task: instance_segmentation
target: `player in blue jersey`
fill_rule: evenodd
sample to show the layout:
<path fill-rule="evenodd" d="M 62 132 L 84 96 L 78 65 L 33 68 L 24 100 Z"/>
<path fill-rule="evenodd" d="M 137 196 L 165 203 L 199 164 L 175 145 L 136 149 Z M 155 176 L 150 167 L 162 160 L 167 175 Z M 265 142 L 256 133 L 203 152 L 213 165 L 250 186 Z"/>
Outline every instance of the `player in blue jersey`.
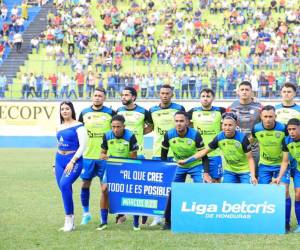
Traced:
<path fill-rule="evenodd" d="M 287 128 L 289 135 L 285 137 L 282 147 L 283 149 L 283 158 L 279 175 L 274 181 L 276 184 L 283 183 L 286 185 L 286 232 L 290 231 L 290 224 L 291 204 L 291 200 L 289 190 L 289 186 L 290 180 L 287 176 L 292 176 L 294 181 L 295 197 L 295 211 L 298 225 L 295 232 L 300 233 L 300 120 L 295 118 L 291 118 L 287 124 Z M 289 163 L 291 165 L 289 168 Z"/>
<path fill-rule="evenodd" d="M 282 159 L 282 143 L 287 133 L 285 125 L 277 121 L 275 121 L 276 117 L 275 113 L 275 109 L 272 105 L 268 105 L 263 107 L 260 115 L 262 122 L 255 125 L 252 131 L 252 137 L 259 142 L 260 154 L 258 169 L 258 179 L 260 184 L 268 184 L 272 182 L 272 178 L 278 177 L 280 166 Z"/>
<path fill-rule="evenodd" d="M 108 159 L 109 156 L 115 157 L 132 158 L 137 158 L 138 145 L 137 140 L 134 134 L 129 130 L 125 128 L 125 118 L 121 115 L 116 115 L 112 118 L 111 125 L 111 130 L 104 135 L 103 140 L 101 147 L 102 148 L 101 155 L 101 159 Z M 139 223 L 139 216 L 135 215 L 134 214 L 133 229 L 136 231 L 140 230 Z M 103 184 L 102 187 L 103 193 L 106 197 L 106 199 L 108 195 L 107 191 L 107 178 L 105 173 L 103 180 Z M 101 225 L 100 228 L 107 228 L 107 217 L 106 215 L 105 222 L 106 220 L 106 225 Z"/>
<path fill-rule="evenodd" d="M 83 123 L 88 132 L 88 144 L 86 149 L 83 155 L 83 170 L 81 176 L 82 180 L 81 197 L 81 201 L 83 209 L 83 215 L 81 223 L 83 225 L 87 224 L 91 219 L 91 215 L 89 209 L 90 187 L 92 180 L 95 176 L 99 177 L 100 181 L 102 181 L 103 176 L 105 169 L 105 162 L 98 159 L 101 151 L 101 144 L 103 136 L 106 132 L 110 130 L 112 116 L 116 113 L 110 108 L 103 105 L 106 98 L 106 91 L 100 88 L 96 88 L 93 95 L 93 105 L 87 108 L 82 111 L 79 117 L 79 121 Z M 102 194 L 100 204 L 100 216 L 101 220 L 100 225 L 103 224 L 103 219 L 108 212 L 108 206 L 107 202 Z"/>
<path fill-rule="evenodd" d="M 72 185 L 80 175 L 83 163 L 82 160 L 82 155 L 86 147 L 87 141 L 87 132 L 82 123 L 76 121 L 76 117 L 74 107 L 72 103 L 68 101 L 65 101 L 60 104 L 60 119 L 61 123 L 57 130 L 57 134 L 56 134 L 58 145 L 55 162 L 55 170 L 56 180 L 62 195 L 63 202 L 66 216 L 65 219 L 65 223 L 61 230 L 68 232 L 75 229 L 74 220 L 74 207 L 72 193 Z"/>
<path fill-rule="evenodd" d="M 199 131 L 204 141 L 205 145 L 212 141 L 215 136 L 221 131 L 221 124 L 222 114 L 226 112 L 225 108 L 221 107 L 212 106 L 213 101 L 215 96 L 214 90 L 207 88 L 203 88 L 200 93 L 200 98 L 201 106 L 193 108 L 188 112 L 193 127 Z M 223 174 L 221 153 L 220 150 L 215 150 L 208 155 L 210 167 L 209 175 L 212 179 L 213 182 L 220 182 Z"/>

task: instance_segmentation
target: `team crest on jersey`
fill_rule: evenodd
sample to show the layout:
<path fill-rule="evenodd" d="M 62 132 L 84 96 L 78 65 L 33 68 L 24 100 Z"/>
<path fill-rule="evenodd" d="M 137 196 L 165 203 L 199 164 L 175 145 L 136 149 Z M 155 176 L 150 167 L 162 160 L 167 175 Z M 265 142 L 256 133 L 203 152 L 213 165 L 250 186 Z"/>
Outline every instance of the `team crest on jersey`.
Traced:
<path fill-rule="evenodd" d="M 265 136 L 262 134 L 259 136 L 262 138 Z"/>
<path fill-rule="evenodd" d="M 110 144 L 114 144 L 114 141 L 110 141 Z"/>
<path fill-rule="evenodd" d="M 128 145 L 129 143 L 126 141 L 123 142 L 124 145 Z"/>
<path fill-rule="evenodd" d="M 188 140 L 187 143 L 189 145 L 193 144 L 192 143 L 192 140 Z"/>
<path fill-rule="evenodd" d="M 239 148 L 240 144 L 239 142 L 236 142 L 235 145 L 236 148 Z"/>
<path fill-rule="evenodd" d="M 174 145 L 176 142 L 176 140 L 173 140 Z"/>
<path fill-rule="evenodd" d="M 198 116 L 199 119 L 201 117 L 201 113 L 199 113 Z"/>
<path fill-rule="evenodd" d="M 278 131 L 276 134 L 275 132 L 275 137 L 278 138 L 280 138 L 280 133 Z"/>
<path fill-rule="evenodd" d="M 61 136 L 59 140 L 61 142 L 65 141 L 64 140 L 62 136 Z"/>

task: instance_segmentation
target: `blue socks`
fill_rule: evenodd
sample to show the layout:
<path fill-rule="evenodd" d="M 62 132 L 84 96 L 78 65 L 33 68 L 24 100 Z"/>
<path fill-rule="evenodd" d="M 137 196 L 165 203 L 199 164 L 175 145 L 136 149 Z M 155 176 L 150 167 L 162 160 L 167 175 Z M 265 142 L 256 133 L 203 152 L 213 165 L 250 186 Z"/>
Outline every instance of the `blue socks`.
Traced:
<path fill-rule="evenodd" d="M 285 216 L 286 220 L 286 224 L 290 224 L 291 210 L 291 199 L 290 197 L 286 199 L 286 214 Z"/>
<path fill-rule="evenodd" d="M 88 188 L 82 188 L 81 191 L 81 201 L 83 209 L 84 214 L 85 213 L 89 213 L 89 203 L 90 193 L 90 189 Z"/>
<path fill-rule="evenodd" d="M 100 212 L 101 223 L 103 224 L 107 224 L 108 213 L 108 209 L 101 209 Z"/>
<path fill-rule="evenodd" d="M 297 224 L 300 225 L 300 201 L 295 201 L 295 212 L 297 220 Z"/>
<path fill-rule="evenodd" d="M 134 215 L 133 218 L 133 226 L 135 227 L 139 227 L 139 216 L 138 215 Z"/>

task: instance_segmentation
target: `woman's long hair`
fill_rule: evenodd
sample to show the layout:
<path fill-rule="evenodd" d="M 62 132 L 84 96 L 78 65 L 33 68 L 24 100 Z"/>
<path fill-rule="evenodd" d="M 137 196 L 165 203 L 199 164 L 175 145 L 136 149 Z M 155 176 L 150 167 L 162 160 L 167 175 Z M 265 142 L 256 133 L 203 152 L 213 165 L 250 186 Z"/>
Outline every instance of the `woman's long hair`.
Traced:
<path fill-rule="evenodd" d="M 61 102 L 59 111 L 60 113 L 60 120 L 61 124 L 64 123 L 64 120 L 61 114 L 61 107 L 62 105 L 66 105 L 70 107 L 72 114 L 72 119 L 76 120 L 76 115 L 73 103 L 70 101 L 64 101 L 62 102 Z"/>

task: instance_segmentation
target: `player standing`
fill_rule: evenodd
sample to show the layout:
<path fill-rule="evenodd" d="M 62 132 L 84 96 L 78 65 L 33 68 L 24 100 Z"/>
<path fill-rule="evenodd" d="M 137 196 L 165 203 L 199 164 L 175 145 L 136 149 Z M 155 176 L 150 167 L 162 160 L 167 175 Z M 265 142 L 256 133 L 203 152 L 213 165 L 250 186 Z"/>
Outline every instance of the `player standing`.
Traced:
<path fill-rule="evenodd" d="M 157 160 L 161 160 L 161 144 L 163 140 L 165 133 L 169 130 L 175 127 L 174 116 L 177 111 L 185 111 L 183 106 L 172 102 L 171 100 L 173 96 L 173 91 L 170 85 L 164 84 L 166 85 L 162 85 L 159 91 L 160 102 L 158 105 L 151 107 L 149 111 L 150 113 L 150 123 L 152 124 L 154 133 L 153 140 L 154 141 L 153 146 L 153 155 L 152 159 Z M 155 226 L 161 223 L 161 217 L 155 217 L 153 221 L 150 226 Z M 172 160 L 173 156 L 172 150 L 169 150 L 167 160 Z"/>
<path fill-rule="evenodd" d="M 213 90 L 208 88 L 203 88 L 200 93 L 200 98 L 201 106 L 193 108 L 188 112 L 190 119 L 192 122 L 193 127 L 199 131 L 204 141 L 205 146 L 214 139 L 213 138 L 221 131 L 221 124 L 222 114 L 225 113 L 225 108 L 221 107 L 212 106 L 213 101 L 215 97 L 215 94 Z M 209 175 L 213 178 L 213 182 L 220 182 L 223 174 L 222 165 L 222 159 L 220 155 L 220 150 L 217 149 L 208 154 L 209 162 Z"/>
<path fill-rule="evenodd" d="M 81 224 L 86 225 L 91 219 L 89 208 L 90 188 L 93 177 L 98 176 L 102 182 L 106 162 L 99 160 L 99 155 L 101 151 L 101 147 L 102 139 L 103 135 L 110 130 L 112 116 L 116 113 L 111 109 L 103 105 L 106 98 L 106 91 L 100 88 L 96 88 L 93 97 L 92 101 L 93 103 L 91 107 L 84 109 L 81 113 L 79 117 L 79 121 L 82 121 L 88 132 L 88 145 L 86 151 L 84 152 L 83 169 L 81 176 L 82 180 L 81 197 L 81 201 L 83 209 L 83 216 Z M 101 224 L 106 223 L 102 220 L 108 212 L 108 205 L 106 201 L 102 194 L 100 202 L 100 210 Z"/>
<path fill-rule="evenodd" d="M 272 178 L 277 178 L 279 173 L 280 167 L 282 160 L 282 143 L 286 134 L 286 129 L 285 125 L 277 121 L 275 121 L 276 117 L 275 113 L 275 109 L 272 105 L 268 105 L 262 108 L 261 117 L 262 122 L 255 125 L 252 132 L 252 137 L 257 139 L 259 144 L 260 152 L 260 156 L 258 170 L 258 178 L 259 184 L 268 184 L 272 182 Z"/>

